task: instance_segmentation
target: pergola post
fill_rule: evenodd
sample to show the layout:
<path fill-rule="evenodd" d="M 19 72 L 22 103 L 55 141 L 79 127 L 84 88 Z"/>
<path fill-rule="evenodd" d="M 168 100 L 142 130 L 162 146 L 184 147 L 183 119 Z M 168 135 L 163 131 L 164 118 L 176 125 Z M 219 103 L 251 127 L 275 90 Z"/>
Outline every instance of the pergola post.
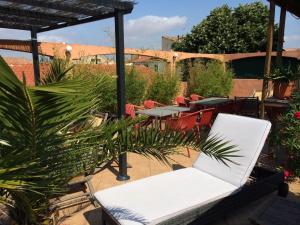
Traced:
<path fill-rule="evenodd" d="M 269 79 L 268 78 L 270 74 L 271 64 L 272 55 L 273 37 L 274 27 L 275 7 L 275 3 L 272 1 L 270 1 L 269 17 L 268 28 L 267 45 L 265 62 L 264 71 L 263 81 L 262 94 L 261 106 L 260 113 L 260 117 L 263 118 L 264 118 L 265 114 L 265 111 L 264 102 L 267 94 L 268 86 Z"/>
<path fill-rule="evenodd" d="M 277 66 L 281 66 L 282 64 L 282 56 L 284 40 L 285 27 L 286 17 L 286 7 L 284 6 L 281 7 L 280 16 L 279 29 L 278 38 L 277 49 L 276 64 Z"/>
<path fill-rule="evenodd" d="M 115 38 L 116 60 L 117 82 L 117 89 L 118 111 L 118 118 L 120 119 L 124 117 L 125 113 L 125 102 L 126 104 L 125 95 L 125 67 L 124 44 L 124 27 L 123 14 L 121 11 L 117 10 L 115 12 Z M 119 173 L 117 177 L 117 180 L 121 180 L 121 181 L 130 179 L 129 178 L 127 174 L 127 155 L 126 153 L 122 153 L 119 157 Z"/>
<path fill-rule="evenodd" d="M 31 41 L 32 53 L 33 63 L 34 71 L 35 85 L 39 85 L 40 83 L 40 77 L 39 60 L 38 48 L 37 37 L 37 33 L 35 29 L 32 29 L 31 32 Z"/>

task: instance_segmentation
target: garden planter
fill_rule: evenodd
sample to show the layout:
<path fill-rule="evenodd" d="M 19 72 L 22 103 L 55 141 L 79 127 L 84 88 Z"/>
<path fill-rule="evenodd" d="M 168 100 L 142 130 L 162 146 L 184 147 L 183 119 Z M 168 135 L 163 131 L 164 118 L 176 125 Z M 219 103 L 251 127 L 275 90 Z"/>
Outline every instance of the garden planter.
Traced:
<path fill-rule="evenodd" d="M 290 98 L 293 90 L 294 90 L 295 86 L 295 82 L 291 82 L 287 83 L 288 82 L 283 82 L 275 81 L 274 84 L 273 96 L 276 98 L 281 99 Z"/>

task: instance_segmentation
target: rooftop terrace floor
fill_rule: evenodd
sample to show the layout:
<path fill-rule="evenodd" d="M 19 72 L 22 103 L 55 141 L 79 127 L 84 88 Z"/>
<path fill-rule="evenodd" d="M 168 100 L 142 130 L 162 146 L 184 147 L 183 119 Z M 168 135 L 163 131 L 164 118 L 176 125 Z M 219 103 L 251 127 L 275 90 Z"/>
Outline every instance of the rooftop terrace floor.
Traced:
<path fill-rule="evenodd" d="M 130 166 L 128 169 L 128 175 L 132 178 L 128 181 L 122 182 L 116 180 L 117 167 L 112 166 L 94 175 L 92 181 L 95 191 L 101 190 L 135 180 L 180 168 L 185 167 L 190 167 L 199 154 L 195 151 L 191 150 L 191 157 L 188 159 L 186 149 L 182 149 L 182 155 L 176 155 L 172 157 L 171 166 L 165 165 L 153 159 L 148 159 L 134 153 L 128 154 L 128 162 Z M 268 199 L 272 198 L 276 195 L 272 194 L 268 196 L 239 209 L 233 212 L 225 218 L 212 224 L 217 225 L 246 225 L 251 224 L 248 219 L 251 214 L 260 207 L 263 207 L 264 203 L 266 203 Z M 92 205 L 88 205 L 88 206 L 76 213 L 72 214 L 64 219 L 60 224 L 65 225 L 101 225 L 101 210 L 96 208 Z M 290 191 L 289 198 L 293 198 L 300 202 L 300 179 L 290 183 Z M 70 214 L 75 208 L 64 211 L 65 216 L 66 215 Z"/>

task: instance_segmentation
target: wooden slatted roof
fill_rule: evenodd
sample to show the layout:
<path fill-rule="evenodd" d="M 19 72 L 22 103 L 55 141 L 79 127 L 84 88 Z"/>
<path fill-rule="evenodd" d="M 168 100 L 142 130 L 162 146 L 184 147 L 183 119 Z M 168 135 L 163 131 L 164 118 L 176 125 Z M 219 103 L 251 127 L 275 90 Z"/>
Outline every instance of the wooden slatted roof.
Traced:
<path fill-rule="evenodd" d="M 281 7 L 285 7 L 287 10 L 288 11 L 295 15 L 296 16 L 300 18 L 300 0 L 272 0 L 275 4 Z M 269 1 L 271 0 L 267 0 Z"/>
<path fill-rule="evenodd" d="M 116 0 L 0 0 L 0 27 L 3 28 L 19 29 L 24 30 L 34 30 L 37 32 L 42 32 L 61 28 L 95 21 L 112 17 L 114 16 L 116 10 L 121 11 L 125 14 L 129 13 L 132 11 L 134 3 L 132 1 Z"/>

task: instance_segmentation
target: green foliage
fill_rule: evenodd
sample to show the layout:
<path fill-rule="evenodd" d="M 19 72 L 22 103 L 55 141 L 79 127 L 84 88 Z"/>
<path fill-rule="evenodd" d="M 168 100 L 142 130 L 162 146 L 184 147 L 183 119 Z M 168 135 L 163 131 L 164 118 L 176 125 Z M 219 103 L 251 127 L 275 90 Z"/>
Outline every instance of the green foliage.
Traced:
<path fill-rule="evenodd" d="M 48 71 L 45 74 L 43 79 L 42 80 L 42 84 L 49 84 L 61 81 L 66 79 L 67 77 L 68 72 L 72 70 L 73 66 L 70 66 L 68 62 L 66 60 L 57 58 L 55 58 L 50 62 Z"/>
<path fill-rule="evenodd" d="M 194 66 L 190 68 L 190 78 L 188 82 L 189 93 L 193 93 L 198 94 L 205 97 L 214 96 L 228 96 L 232 90 L 233 84 L 233 79 L 234 75 L 232 71 L 228 69 L 225 72 L 222 64 L 216 61 L 211 61 L 205 64 L 203 63 L 198 63 L 194 65 Z"/>
<path fill-rule="evenodd" d="M 173 49 L 179 51 L 206 53 L 225 53 L 248 52 L 265 51 L 267 40 L 268 8 L 262 2 L 255 2 L 253 3 L 241 5 L 233 9 L 226 5 L 213 9 L 209 16 L 197 25 L 192 28 L 191 32 L 186 35 L 183 39 L 173 45 Z M 277 25 L 274 34 L 274 43 L 276 43 L 277 33 Z"/>
<path fill-rule="evenodd" d="M 137 105 L 141 104 L 144 99 L 145 94 L 146 90 L 147 81 L 145 79 L 140 73 L 139 75 L 133 67 L 129 72 L 126 73 L 125 82 L 126 98 L 126 102 Z"/>
<path fill-rule="evenodd" d="M 99 148 L 98 143 L 87 143 L 67 132 L 69 127 L 76 120 L 85 118 L 88 112 L 99 103 L 93 90 L 95 86 L 100 86 L 102 82 L 92 83 L 83 80 L 63 81 L 59 83 L 37 87 L 27 87 L 25 79 L 21 83 L 1 57 L 0 60 L 0 97 L 1 101 L 0 110 L 0 136 L 1 140 L 0 151 L 0 179 L 1 201 L 7 203 L 11 208 L 19 224 L 37 224 L 41 217 L 47 214 L 47 200 L 63 190 L 67 180 L 76 174 L 81 173 L 96 164 L 85 152 L 89 149 L 89 155 Z"/>
<path fill-rule="evenodd" d="M 167 73 L 165 74 L 159 74 L 155 77 L 154 78 L 147 91 L 147 93 L 146 98 L 149 99 L 154 100 L 163 104 L 168 104 L 172 103 L 172 101 L 176 96 L 178 92 L 179 88 L 179 77 L 175 75 L 172 75 Z"/>
<path fill-rule="evenodd" d="M 101 77 L 102 81 L 106 84 L 100 87 L 102 88 L 96 88 L 95 90 L 101 100 L 101 105 L 97 106 L 97 111 L 102 112 L 107 112 L 116 114 L 117 110 L 117 77 L 107 73 L 99 72 L 95 71 L 93 72 L 89 71 L 87 66 L 86 68 L 82 67 L 80 73 L 76 73 L 75 77 L 81 77 L 90 80 L 94 82 Z M 126 102 L 139 105 L 143 101 L 145 94 L 146 90 L 147 82 L 143 74 L 140 74 L 133 68 L 129 70 L 126 70 L 125 77 Z"/>
<path fill-rule="evenodd" d="M 90 77 L 93 80 L 98 78 L 96 77 L 102 77 L 102 78 L 105 82 L 106 85 L 104 87 L 96 88 L 95 90 L 101 100 L 101 105 L 98 105 L 97 110 L 97 111 L 102 112 L 108 112 L 114 114 L 118 113 L 117 112 L 117 87 L 116 83 L 117 81 L 115 76 L 113 76 L 105 74 L 97 74 L 99 75 L 94 75 Z"/>
<path fill-rule="evenodd" d="M 293 175 L 300 177 L 300 119 L 295 117 L 295 113 L 300 111 L 300 90 L 296 90 L 293 95 L 293 99 L 290 105 L 290 110 L 284 115 L 280 119 L 279 123 L 278 138 L 279 142 L 288 155 L 288 160 L 287 164 L 288 168 L 295 174 Z"/>
<path fill-rule="evenodd" d="M 268 78 L 271 80 L 275 81 L 279 81 L 288 83 L 292 81 L 294 81 L 300 78 L 300 65 L 296 71 L 291 69 L 291 68 L 290 64 L 288 67 L 280 66 L 282 67 L 275 67 L 272 72 Z"/>

